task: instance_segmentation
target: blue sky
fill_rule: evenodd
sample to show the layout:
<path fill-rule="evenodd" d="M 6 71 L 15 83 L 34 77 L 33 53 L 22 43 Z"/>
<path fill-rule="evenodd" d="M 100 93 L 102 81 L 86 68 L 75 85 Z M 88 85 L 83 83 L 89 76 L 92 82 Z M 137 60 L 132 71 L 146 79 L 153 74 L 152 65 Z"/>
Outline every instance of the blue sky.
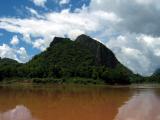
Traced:
<path fill-rule="evenodd" d="M 45 8 L 40 6 L 35 5 L 32 0 L 1 0 L 0 3 L 1 3 L 0 6 L 0 12 L 1 10 L 0 15 L 1 17 L 6 16 L 15 16 L 24 17 L 27 15 L 25 14 L 21 14 L 26 11 L 25 8 L 27 6 L 38 10 L 42 12 L 53 11 L 61 11 L 61 10 L 66 8 L 71 7 L 71 10 L 75 10 L 76 8 L 80 8 L 85 4 L 87 6 L 89 5 L 90 1 L 91 0 L 71 0 L 66 4 L 61 5 L 59 4 L 59 0 L 48 0 L 45 4 L 46 7 Z"/>
<path fill-rule="evenodd" d="M 144 75 L 150 75 L 158 68 L 160 68 L 160 23 L 160 1 L 158 0 L 1 0 L 0 3 L 0 57 L 3 58 L 7 57 L 18 61 L 23 63 L 28 61 L 35 55 L 45 50 L 49 45 L 55 36 L 65 37 L 66 36 L 73 40 L 81 34 L 86 34 L 103 43 L 114 52 L 118 60 L 134 72 Z"/>
<path fill-rule="evenodd" d="M 43 14 L 49 12 L 59 12 L 65 9 L 70 8 L 70 12 L 71 12 L 78 8 L 81 8 L 83 5 L 88 6 L 90 2 L 89 0 L 79 0 L 77 3 L 77 0 L 71 0 L 66 3 L 65 3 L 61 5 L 58 0 L 49 0 L 45 3 L 45 7 L 38 5 L 37 5 L 31 0 L 1 0 L 0 3 L 0 17 L 11 17 L 24 18 L 31 17 L 31 15 L 29 11 L 25 8 L 31 8 L 36 10 L 40 13 Z M 9 32 L 5 30 L 1 29 L 0 30 L 0 45 L 4 44 L 9 44 L 11 40 L 14 35 L 18 35 L 20 39 L 22 37 L 20 34 L 16 33 Z M 40 53 L 41 51 L 41 50 L 34 48 L 29 44 L 26 44 L 22 39 L 17 46 L 16 44 L 16 47 L 25 47 L 26 50 L 30 57 L 28 58 L 30 58 L 36 54 Z M 27 58 L 26 60 L 28 60 Z"/>

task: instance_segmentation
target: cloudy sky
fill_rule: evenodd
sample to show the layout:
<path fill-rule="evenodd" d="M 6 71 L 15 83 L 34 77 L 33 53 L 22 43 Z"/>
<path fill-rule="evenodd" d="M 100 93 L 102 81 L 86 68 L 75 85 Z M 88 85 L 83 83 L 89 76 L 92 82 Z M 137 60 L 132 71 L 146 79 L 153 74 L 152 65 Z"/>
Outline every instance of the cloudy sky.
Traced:
<path fill-rule="evenodd" d="M 0 57 L 4 58 L 5 57 L 14 59 L 20 62 L 26 62 L 31 59 L 34 55 L 39 53 L 47 48 L 55 36 L 65 37 L 69 37 L 74 40 L 78 35 L 82 34 L 86 34 L 102 42 L 114 52 L 117 57 L 119 61 L 136 73 L 144 75 L 150 75 L 158 68 L 160 68 L 160 1 L 158 0 L 0 0 Z"/>

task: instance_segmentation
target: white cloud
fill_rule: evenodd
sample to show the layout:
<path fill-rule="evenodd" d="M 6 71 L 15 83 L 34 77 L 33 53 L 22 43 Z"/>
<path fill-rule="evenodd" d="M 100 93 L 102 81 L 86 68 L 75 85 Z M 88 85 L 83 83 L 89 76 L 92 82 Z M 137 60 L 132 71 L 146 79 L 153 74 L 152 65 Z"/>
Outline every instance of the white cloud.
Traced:
<path fill-rule="evenodd" d="M 43 16 L 39 15 L 37 11 L 36 10 L 32 8 L 26 7 L 26 10 L 30 12 L 28 13 L 32 14 L 30 15 L 37 18 L 43 18 Z"/>
<path fill-rule="evenodd" d="M 100 10 L 102 11 L 113 12 L 121 18 L 124 19 L 118 25 L 114 26 L 114 30 L 118 32 L 122 32 L 139 33 L 153 35 L 160 36 L 160 31 L 159 33 L 160 25 L 160 21 L 157 19 L 160 19 L 159 13 L 160 11 L 160 1 L 158 0 L 91 0 L 90 7 L 91 10 L 95 11 Z"/>
<path fill-rule="evenodd" d="M 16 60 L 19 62 L 23 62 L 21 63 L 26 62 L 29 60 L 29 56 L 26 51 L 25 48 L 21 47 L 22 48 L 12 48 L 8 45 L 6 44 L 4 44 L 0 46 L 0 57 L 3 58 L 8 58 Z"/>
<path fill-rule="evenodd" d="M 99 10 L 100 11 L 96 11 L 92 13 L 96 15 L 94 16 L 100 17 L 98 18 L 104 19 L 115 22 L 116 23 L 117 22 L 121 22 L 122 20 L 122 18 L 119 18 L 116 14 L 112 12 L 108 12 Z"/>
<path fill-rule="evenodd" d="M 154 5 L 159 4 L 159 0 L 135 0 L 136 2 L 142 5 L 149 5 L 153 4 Z"/>
<path fill-rule="evenodd" d="M 26 49 L 24 47 L 20 47 L 18 51 L 17 50 L 18 57 L 19 55 L 19 60 L 17 61 L 24 62 L 25 62 L 29 60 L 29 55 L 27 53 Z"/>
<path fill-rule="evenodd" d="M 42 51 L 44 51 L 46 47 L 45 46 L 45 40 L 41 39 L 38 39 L 33 42 L 33 47 L 40 49 Z"/>
<path fill-rule="evenodd" d="M 19 44 L 19 40 L 16 34 L 15 36 L 13 36 L 12 40 L 11 38 L 10 44 L 15 45 Z"/>
<path fill-rule="evenodd" d="M 159 62 L 160 56 L 160 37 L 155 37 L 142 34 L 124 34 L 126 35 L 122 36 L 121 35 L 114 39 L 109 40 L 106 44 L 109 48 L 113 50 L 116 55 L 121 62 L 132 70 L 136 73 L 139 73 L 143 75 L 151 75 L 155 70 L 156 69 L 160 67 L 160 60 Z"/>
<path fill-rule="evenodd" d="M 38 6 L 45 7 L 45 2 L 46 4 L 47 0 L 32 0 L 34 4 Z"/>
<path fill-rule="evenodd" d="M 71 1 L 69 0 L 60 0 L 59 4 L 61 5 L 66 4 L 67 4 Z"/>
<path fill-rule="evenodd" d="M 70 30 L 68 33 L 68 36 L 74 40 L 75 38 L 76 40 L 76 37 L 80 35 L 85 33 L 85 31 L 77 29 L 72 29 L 74 30 Z"/>
<path fill-rule="evenodd" d="M 4 45 L 0 46 L 0 56 L 3 58 L 7 57 L 8 58 L 12 58 L 16 60 L 18 60 L 15 54 L 14 55 L 14 50 L 7 45 L 8 44 L 2 44 Z"/>
<path fill-rule="evenodd" d="M 150 75 L 158 68 L 160 68 L 160 61 L 159 63 L 160 55 L 160 34 L 159 30 L 160 28 L 160 24 L 159 20 L 160 18 L 159 14 L 160 10 L 160 1 L 158 0 L 91 0 L 90 6 L 90 10 L 93 11 L 98 11 L 98 10 L 106 12 L 112 12 L 121 18 L 120 22 L 119 22 L 115 25 L 111 25 L 98 35 L 97 38 L 102 40 L 105 41 L 106 45 L 113 50 L 116 55 L 120 61 L 136 73 L 138 72 L 139 73 L 143 75 Z M 102 39 L 107 39 L 110 41 L 106 41 Z"/>
<path fill-rule="evenodd" d="M 4 29 L 10 32 L 19 33 L 23 35 L 24 40 L 28 43 L 33 45 L 33 47 L 40 48 L 38 49 L 43 50 L 47 47 L 48 47 L 54 36 L 66 36 L 66 35 L 72 39 L 74 39 L 79 35 L 83 33 L 88 33 L 93 32 L 100 31 L 104 29 L 109 25 L 118 23 L 121 19 L 113 13 L 104 12 L 100 11 L 95 11 L 93 12 L 86 9 L 84 9 L 79 12 L 71 13 L 70 14 L 69 10 L 64 10 L 59 13 L 55 12 L 47 13 L 43 15 L 43 18 L 39 18 L 33 17 L 24 19 L 14 18 L 0 18 L 1 21 L 0 26 L 1 29 Z M 103 23 L 108 22 L 108 25 Z M 37 39 L 30 39 L 32 38 L 36 38 Z M 40 39 L 36 40 L 38 39 L 37 38 L 42 38 Z M 101 13 L 102 15 L 99 14 Z"/>
<path fill-rule="evenodd" d="M 142 35 L 144 34 L 140 35 L 141 36 L 137 37 L 138 42 L 140 42 L 150 48 L 151 48 L 151 50 L 155 48 L 159 48 L 160 46 L 160 37 L 155 37 L 148 35 Z"/>

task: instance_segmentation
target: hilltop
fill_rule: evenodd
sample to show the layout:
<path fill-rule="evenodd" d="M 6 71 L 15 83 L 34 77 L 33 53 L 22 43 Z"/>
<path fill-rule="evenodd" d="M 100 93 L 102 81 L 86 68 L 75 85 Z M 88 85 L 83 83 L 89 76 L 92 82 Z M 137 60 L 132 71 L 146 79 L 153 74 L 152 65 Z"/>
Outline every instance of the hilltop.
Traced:
<path fill-rule="evenodd" d="M 84 79 L 84 81 L 88 79 L 99 81 L 103 81 L 104 83 L 115 84 L 115 83 L 120 84 L 129 84 L 131 80 L 130 80 L 133 75 L 133 73 L 127 68 L 118 61 L 113 52 L 104 45 L 88 36 L 83 34 L 83 35 L 78 36 L 76 40 L 71 40 L 68 38 L 55 37 L 48 48 L 43 52 L 33 57 L 33 59 L 28 62 L 24 64 L 22 64 L 18 63 L 13 60 L 10 60 L 9 65 L 11 67 L 6 67 L 8 75 L 1 75 L 5 72 L 0 68 L 1 79 L 16 77 L 21 78 L 29 78 L 27 79 L 38 78 L 43 79 L 48 78 L 59 79 L 63 79 L 63 82 L 65 82 L 65 79 L 75 78 L 79 78 Z M 1 61 L 0 60 L 0 65 L 1 65 Z M 5 66 L 2 66 L 3 67 L 5 68 Z M 78 81 L 75 80 L 77 83 Z"/>

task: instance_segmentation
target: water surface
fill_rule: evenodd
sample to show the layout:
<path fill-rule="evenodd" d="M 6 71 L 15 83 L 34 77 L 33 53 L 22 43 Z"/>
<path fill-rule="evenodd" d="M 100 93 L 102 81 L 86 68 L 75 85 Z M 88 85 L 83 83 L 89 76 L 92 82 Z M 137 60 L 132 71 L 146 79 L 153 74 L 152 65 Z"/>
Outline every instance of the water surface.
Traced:
<path fill-rule="evenodd" d="M 121 87 L 117 87 L 97 86 L 67 86 L 42 86 L 20 87 L 0 86 L 0 120 L 160 120 L 160 88 L 147 88 L 143 89 L 139 88 Z"/>

